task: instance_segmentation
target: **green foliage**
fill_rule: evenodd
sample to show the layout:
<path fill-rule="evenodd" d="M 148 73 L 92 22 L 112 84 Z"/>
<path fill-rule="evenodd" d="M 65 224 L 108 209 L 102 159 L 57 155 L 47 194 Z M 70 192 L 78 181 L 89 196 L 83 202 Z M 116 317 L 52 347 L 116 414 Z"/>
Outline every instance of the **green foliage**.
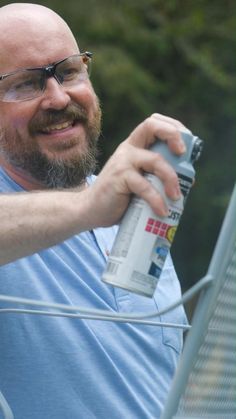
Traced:
<path fill-rule="evenodd" d="M 196 184 L 190 196 L 175 240 L 173 252 L 177 269 L 184 288 L 188 286 L 205 273 L 227 202 L 235 180 L 235 114 L 236 110 L 235 95 L 236 76 L 235 71 L 235 47 L 236 19 L 235 0 L 66 0 L 47 0 L 40 3 L 52 8 L 65 18 L 78 40 L 81 50 L 90 50 L 94 52 L 94 60 L 92 74 L 92 80 L 102 105 L 104 118 L 101 145 L 103 152 L 101 166 L 115 148 L 129 133 L 136 125 L 153 112 L 164 113 L 179 119 L 197 135 L 205 140 L 205 147 L 201 160 L 197 165 L 197 177 Z"/>

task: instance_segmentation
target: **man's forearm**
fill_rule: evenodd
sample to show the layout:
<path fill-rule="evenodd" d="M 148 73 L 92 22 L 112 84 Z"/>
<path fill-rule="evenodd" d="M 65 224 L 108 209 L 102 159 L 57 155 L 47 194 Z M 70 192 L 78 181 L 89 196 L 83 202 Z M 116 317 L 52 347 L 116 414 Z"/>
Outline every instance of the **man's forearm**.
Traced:
<path fill-rule="evenodd" d="M 5 264 L 15 259 L 32 254 L 44 248 L 49 247 L 66 239 L 71 236 L 80 232 L 91 228 L 92 226 L 88 217 L 88 212 L 86 206 L 86 195 L 85 191 L 75 192 L 58 192 L 34 192 L 7 194 L 0 195 L 0 211 L 1 215 L 0 232 L 0 264 Z"/>

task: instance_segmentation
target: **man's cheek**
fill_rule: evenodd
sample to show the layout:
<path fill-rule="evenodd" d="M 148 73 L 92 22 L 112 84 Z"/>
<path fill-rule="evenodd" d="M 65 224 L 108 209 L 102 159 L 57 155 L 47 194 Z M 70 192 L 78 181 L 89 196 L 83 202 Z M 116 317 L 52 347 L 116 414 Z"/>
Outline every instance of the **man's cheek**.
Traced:
<path fill-rule="evenodd" d="M 17 130 L 21 130 L 26 128 L 28 124 L 28 123 L 27 119 L 21 116 L 17 117 L 16 116 L 13 120 L 12 118 L 11 124 L 12 128 Z"/>

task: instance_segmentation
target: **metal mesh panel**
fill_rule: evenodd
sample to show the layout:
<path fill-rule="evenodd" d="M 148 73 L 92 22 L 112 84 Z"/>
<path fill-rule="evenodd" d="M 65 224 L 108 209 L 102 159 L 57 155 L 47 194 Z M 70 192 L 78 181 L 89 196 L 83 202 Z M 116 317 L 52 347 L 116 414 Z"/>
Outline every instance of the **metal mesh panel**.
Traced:
<path fill-rule="evenodd" d="M 236 243 L 232 247 L 232 251 L 225 274 L 225 281 L 223 281 L 212 309 L 212 316 L 194 362 L 192 370 L 188 378 L 187 385 L 185 391 L 181 397 L 175 418 L 215 418 L 219 419 L 236 418 Z"/>

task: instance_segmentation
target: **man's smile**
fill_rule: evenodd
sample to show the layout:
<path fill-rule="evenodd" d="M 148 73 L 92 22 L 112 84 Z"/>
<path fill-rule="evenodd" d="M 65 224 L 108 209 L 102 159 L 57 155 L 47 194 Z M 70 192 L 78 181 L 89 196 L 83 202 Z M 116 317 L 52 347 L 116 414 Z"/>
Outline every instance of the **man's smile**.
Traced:
<path fill-rule="evenodd" d="M 41 131 L 45 133 L 50 133 L 56 131 L 60 131 L 68 128 L 74 126 L 74 120 L 73 122 L 69 121 L 66 121 L 61 123 L 55 124 L 51 124 L 53 125 L 48 126 Z"/>

